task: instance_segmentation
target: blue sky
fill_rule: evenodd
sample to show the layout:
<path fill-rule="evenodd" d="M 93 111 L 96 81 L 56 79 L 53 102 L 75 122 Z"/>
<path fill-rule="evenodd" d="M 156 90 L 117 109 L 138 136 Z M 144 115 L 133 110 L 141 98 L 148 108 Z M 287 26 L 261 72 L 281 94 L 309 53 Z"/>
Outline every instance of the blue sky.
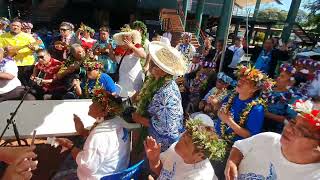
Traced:
<path fill-rule="evenodd" d="M 292 0 L 279 0 L 281 1 L 283 5 L 279 5 L 278 3 L 272 3 L 264 4 L 260 6 L 260 9 L 264 9 L 272 7 L 276 7 L 284 10 L 289 11 L 291 3 Z M 302 0 L 300 7 L 300 9 L 302 9 L 306 11 L 307 11 L 307 10 L 303 8 L 304 4 L 307 4 L 305 3 L 312 1 L 316 1 L 314 0 Z M 253 7 L 254 9 L 254 6 Z"/>

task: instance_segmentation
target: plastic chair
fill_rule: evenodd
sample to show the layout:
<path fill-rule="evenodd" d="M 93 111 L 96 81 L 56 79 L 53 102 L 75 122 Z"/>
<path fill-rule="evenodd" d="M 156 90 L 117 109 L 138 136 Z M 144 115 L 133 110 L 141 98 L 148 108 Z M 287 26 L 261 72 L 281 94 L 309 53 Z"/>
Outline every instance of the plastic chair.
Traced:
<path fill-rule="evenodd" d="M 101 180 L 132 180 L 130 179 L 138 180 L 142 165 L 143 165 L 144 161 L 145 160 L 141 160 L 141 161 L 134 165 L 130 167 L 129 168 L 117 173 L 103 177 L 102 176 Z"/>

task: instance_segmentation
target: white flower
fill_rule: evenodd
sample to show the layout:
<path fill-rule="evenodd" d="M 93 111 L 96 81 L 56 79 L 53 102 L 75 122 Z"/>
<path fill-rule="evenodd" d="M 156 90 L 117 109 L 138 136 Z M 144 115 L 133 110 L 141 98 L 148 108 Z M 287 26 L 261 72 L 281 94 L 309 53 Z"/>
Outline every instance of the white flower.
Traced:
<path fill-rule="evenodd" d="M 302 113 L 310 114 L 312 110 L 313 106 L 313 103 L 309 100 L 305 101 L 298 101 L 295 103 L 293 107 L 294 109 L 295 110 L 299 112 L 304 112 Z"/>

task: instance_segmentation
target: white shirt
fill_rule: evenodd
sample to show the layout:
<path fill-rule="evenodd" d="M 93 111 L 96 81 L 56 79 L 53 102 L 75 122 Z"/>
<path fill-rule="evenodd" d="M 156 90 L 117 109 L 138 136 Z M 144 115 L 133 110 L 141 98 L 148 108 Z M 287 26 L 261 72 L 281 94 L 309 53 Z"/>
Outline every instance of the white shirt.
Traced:
<path fill-rule="evenodd" d="M 130 148 L 130 139 L 127 133 L 124 133 L 123 128 L 118 121 L 118 117 L 110 120 L 105 121 L 92 130 L 85 143 L 82 151 L 77 155 L 76 161 L 78 166 L 77 171 L 78 178 L 81 180 L 97 180 L 105 176 L 118 172 L 127 168 L 129 164 Z"/>
<path fill-rule="evenodd" d="M 174 143 L 166 151 L 160 154 L 160 159 L 163 165 L 162 169 L 158 178 L 158 180 L 218 180 L 216 176 L 209 160 L 207 159 L 204 160 L 195 164 L 186 164 L 182 158 L 176 153 L 175 148 L 175 147 L 177 143 Z"/>
<path fill-rule="evenodd" d="M 262 179 L 271 180 L 320 180 L 320 163 L 308 164 L 304 165 L 300 164 L 296 164 L 289 161 L 284 157 L 281 151 L 281 147 L 280 140 L 281 135 L 279 134 L 269 132 L 267 133 L 262 133 L 246 139 L 235 142 L 234 147 L 240 150 L 244 157 L 243 158 L 239 166 L 239 170 L 238 179 L 241 180 L 253 179 L 258 180 Z"/>
<path fill-rule="evenodd" d="M 166 45 L 171 46 L 171 42 L 170 41 L 167 37 L 161 36 L 160 41 L 161 42 L 165 43 Z"/>
<path fill-rule="evenodd" d="M 0 79 L 0 94 L 8 93 L 9 92 L 13 90 L 19 86 L 21 86 L 21 83 L 17 76 L 18 76 L 18 68 L 14 60 L 9 60 L 2 66 L 1 64 L 4 62 L 0 63 L 0 72 L 7 73 L 12 75 L 15 77 L 11 80 L 8 80 Z"/>
<path fill-rule="evenodd" d="M 140 61 L 140 58 L 136 57 L 134 53 L 131 54 L 124 57 L 119 70 L 119 78 L 118 85 L 121 87 L 120 96 L 125 98 L 130 97 L 132 97 L 135 93 L 141 89 L 143 82 L 143 77 L 144 79 L 142 68 Z M 117 59 L 118 63 L 119 63 L 121 59 L 118 55 Z"/>
<path fill-rule="evenodd" d="M 231 68 L 235 68 L 237 67 L 239 62 L 241 62 L 242 59 L 245 53 L 243 49 L 243 46 L 237 47 L 234 45 L 233 45 L 228 48 L 228 49 L 234 52 L 233 59 L 232 57 L 232 62 L 227 66 Z"/>
<path fill-rule="evenodd" d="M 164 37 L 168 38 L 171 43 L 172 38 L 172 34 L 170 32 L 166 32 L 163 34 L 163 38 Z"/>

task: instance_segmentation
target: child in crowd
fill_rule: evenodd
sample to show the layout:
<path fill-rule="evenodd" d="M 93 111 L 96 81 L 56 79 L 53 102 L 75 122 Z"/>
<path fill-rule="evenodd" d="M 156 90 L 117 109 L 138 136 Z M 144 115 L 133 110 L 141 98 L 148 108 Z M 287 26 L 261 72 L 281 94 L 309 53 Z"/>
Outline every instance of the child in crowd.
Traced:
<path fill-rule="evenodd" d="M 216 87 L 212 88 L 201 101 L 199 104 L 199 110 L 203 111 L 208 114 L 212 117 L 216 117 L 218 109 L 221 105 L 221 102 L 230 91 L 228 91 L 229 87 L 234 83 L 233 79 L 222 72 L 221 72 L 219 73 L 218 74 L 216 83 Z"/>

